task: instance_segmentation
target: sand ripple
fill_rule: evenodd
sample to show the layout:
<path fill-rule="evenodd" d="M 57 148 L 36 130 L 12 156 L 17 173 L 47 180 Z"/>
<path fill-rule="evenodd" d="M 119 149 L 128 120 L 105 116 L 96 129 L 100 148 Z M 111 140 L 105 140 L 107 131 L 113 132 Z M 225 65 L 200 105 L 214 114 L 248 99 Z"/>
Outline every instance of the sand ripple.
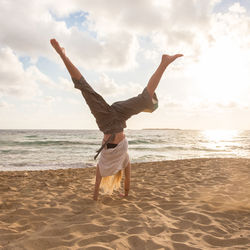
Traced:
<path fill-rule="evenodd" d="M 116 192 L 113 196 L 101 195 L 98 202 L 92 201 L 93 186 L 91 182 L 95 172 L 94 168 L 47 171 L 19 172 L 0 172 L 0 246 L 4 249 L 131 249 L 236 249 L 250 249 L 250 159 L 192 159 L 186 160 L 133 164 L 132 169 L 131 195 L 126 199 L 122 198 Z"/>

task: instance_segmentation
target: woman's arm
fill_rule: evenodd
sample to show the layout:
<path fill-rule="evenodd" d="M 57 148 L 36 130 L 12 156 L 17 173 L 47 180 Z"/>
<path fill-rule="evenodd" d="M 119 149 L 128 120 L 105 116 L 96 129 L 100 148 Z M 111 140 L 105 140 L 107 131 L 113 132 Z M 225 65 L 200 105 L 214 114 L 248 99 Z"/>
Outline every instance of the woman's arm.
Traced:
<path fill-rule="evenodd" d="M 56 39 L 51 39 L 50 42 L 53 47 L 60 56 L 64 63 L 68 71 L 72 78 L 78 80 L 82 77 L 80 71 L 74 66 L 66 55 L 65 53 L 65 49 L 61 47 L 60 46 Z"/>
<path fill-rule="evenodd" d="M 94 191 L 93 200 L 97 201 L 99 193 L 99 189 L 102 178 L 101 174 L 100 173 L 99 167 L 97 164 L 96 172 L 96 176 L 95 187 Z"/>
<path fill-rule="evenodd" d="M 129 161 L 127 168 L 126 166 L 125 171 L 125 176 L 124 185 L 124 189 L 125 195 L 123 196 L 128 196 L 129 191 L 130 187 L 130 183 L 131 169 L 131 165 Z"/>

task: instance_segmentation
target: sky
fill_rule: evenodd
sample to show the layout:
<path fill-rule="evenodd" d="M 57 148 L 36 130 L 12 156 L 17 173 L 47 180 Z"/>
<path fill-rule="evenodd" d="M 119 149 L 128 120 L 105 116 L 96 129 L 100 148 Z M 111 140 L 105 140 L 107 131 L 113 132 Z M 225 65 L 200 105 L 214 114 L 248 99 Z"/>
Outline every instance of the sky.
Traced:
<path fill-rule="evenodd" d="M 158 128 L 201 129 L 250 129 L 250 0 L 235 1 L 231 0 L 129 0 L 125 1 L 117 0 L 45 0 L 41 1 L 37 0 L 0 0 L 0 21 L 1 25 L 0 42 L 0 129 L 97 129 L 97 125 L 79 91 L 74 88 L 70 77 L 60 58 L 55 52 L 49 42 L 51 38 L 56 38 L 65 49 L 67 55 L 94 89 L 103 96 L 109 104 L 138 95 L 143 89 L 159 64 L 162 54 L 171 54 L 181 53 L 185 56 L 180 58 L 167 68 L 156 91 L 159 101 L 159 107 L 154 113 L 141 113 L 127 120 L 127 129 Z"/>

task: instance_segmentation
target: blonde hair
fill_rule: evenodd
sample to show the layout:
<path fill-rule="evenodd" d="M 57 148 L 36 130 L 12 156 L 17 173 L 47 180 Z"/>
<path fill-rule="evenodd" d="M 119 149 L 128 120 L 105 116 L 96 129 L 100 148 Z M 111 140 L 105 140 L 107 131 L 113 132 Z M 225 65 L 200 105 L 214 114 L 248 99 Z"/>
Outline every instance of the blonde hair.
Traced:
<path fill-rule="evenodd" d="M 100 184 L 100 188 L 102 188 L 103 192 L 111 195 L 112 194 L 114 190 L 118 190 L 120 188 L 121 184 L 122 174 L 122 170 L 116 173 L 116 174 L 112 176 L 102 177 L 102 179 Z"/>

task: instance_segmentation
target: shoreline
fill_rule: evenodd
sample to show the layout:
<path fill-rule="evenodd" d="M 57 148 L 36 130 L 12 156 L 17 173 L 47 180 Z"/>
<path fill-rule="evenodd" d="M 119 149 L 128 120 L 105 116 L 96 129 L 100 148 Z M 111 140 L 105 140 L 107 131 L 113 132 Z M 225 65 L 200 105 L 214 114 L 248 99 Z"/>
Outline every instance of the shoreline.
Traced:
<path fill-rule="evenodd" d="M 38 172 L 62 170 L 66 170 L 70 169 L 75 170 L 79 169 L 96 168 L 96 165 L 88 163 L 83 163 L 81 164 L 85 166 L 83 167 L 70 167 L 60 168 L 62 167 L 48 168 L 46 167 L 43 169 L 38 168 L 34 167 L 27 167 L 30 169 L 23 169 L 21 168 L 26 168 L 24 167 L 13 167 L 13 170 L 1 170 L 0 168 L 0 175 L 1 173 L 10 172 Z M 197 157 L 189 158 L 164 160 L 160 161 L 156 160 L 157 161 L 136 162 L 131 162 L 132 165 L 145 164 L 161 163 L 176 162 L 180 161 L 199 160 L 204 160 L 211 159 L 215 160 L 226 159 L 238 159 L 238 160 L 242 159 L 246 160 L 250 160 L 250 158 L 248 157 L 231 157 L 233 156 L 225 157 L 219 157 L 215 156 L 217 157 Z M 20 168 L 20 170 L 18 169 L 19 168 Z"/>
<path fill-rule="evenodd" d="M 79 248 L 90 249 L 158 249 L 162 248 L 179 249 L 206 249 L 227 247 L 229 249 L 250 249 L 250 159 L 242 158 L 197 158 L 141 163 L 132 163 L 131 190 L 128 198 L 121 198 L 116 191 L 112 196 L 100 194 L 98 202 L 92 201 L 93 187 L 93 179 L 95 175 L 95 167 L 72 169 L 32 171 L 0 171 L 0 247 L 7 249 L 19 248 L 32 249 L 74 249 Z"/>

